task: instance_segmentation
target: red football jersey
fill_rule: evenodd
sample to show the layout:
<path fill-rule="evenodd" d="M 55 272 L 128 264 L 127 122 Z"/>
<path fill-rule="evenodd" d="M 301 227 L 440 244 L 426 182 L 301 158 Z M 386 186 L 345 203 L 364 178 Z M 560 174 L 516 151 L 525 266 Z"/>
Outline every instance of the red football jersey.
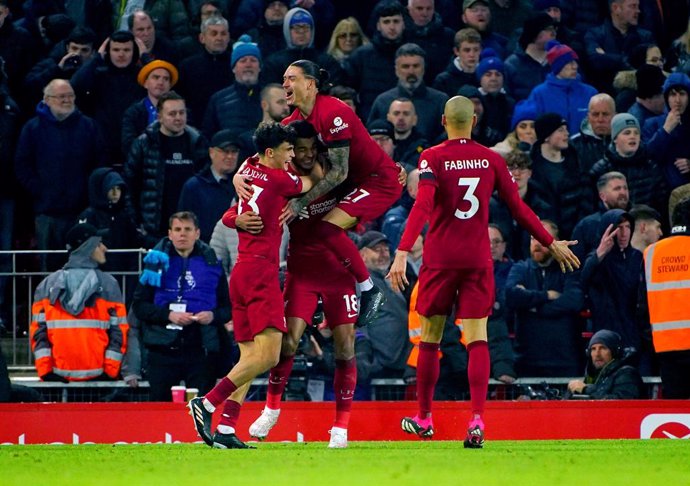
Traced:
<path fill-rule="evenodd" d="M 275 169 L 259 164 L 259 158 L 251 157 L 246 160 L 246 165 L 240 173 L 252 181 L 253 195 L 248 201 L 240 201 L 238 208 L 238 215 L 250 210 L 260 215 L 265 228 L 256 236 L 243 231 L 238 232 L 239 239 L 238 254 L 238 262 L 245 258 L 263 258 L 275 263 L 279 263 L 279 251 L 282 234 L 282 227 L 279 223 L 279 217 L 289 197 L 300 194 L 302 190 L 302 182 L 300 178 L 282 169 Z"/>
<path fill-rule="evenodd" d="M 497 190 L 499 195 L 508 205 L 514 218 L 545 245 L 551 244 L 552 239 L 537 217 L 520 198 L 517 187 L 502 157 L 495 152 L 469 139 L 457 139 L 446 141 L 422 152 L 418 166 L 420 175 L 420 188 L 424 185 L 435 186 L 435 196 L 429 221 L 430 225 L 425 241 L 423 263 L 431 268 L 483 268 L 492 266 L 488 234 L 489 204 L 493 191 Z M 418 235 L 409 235 L 407 229 L 400 244 L 401 250 Z"/>
<path fill-rule="evenodd" d="M 349 166 L 347 181 L 351 181 L 356 186 L 385 166 L 395 167 L 395 162 L 389 157 L 385 153 L 371 137 L 363 124 L 354 111 L 339 99 L 327 95 L 317 94 L 314 108 L 308 117 L 304 118 L 299 110 L 295 109 L 292 114 L 283 120 L 283 125 L 295 120 L 305 120 L 314 126 L 320 140 L 328 147 L 336 147 L 344 142 L 349 142 L 350 147 Z"/>

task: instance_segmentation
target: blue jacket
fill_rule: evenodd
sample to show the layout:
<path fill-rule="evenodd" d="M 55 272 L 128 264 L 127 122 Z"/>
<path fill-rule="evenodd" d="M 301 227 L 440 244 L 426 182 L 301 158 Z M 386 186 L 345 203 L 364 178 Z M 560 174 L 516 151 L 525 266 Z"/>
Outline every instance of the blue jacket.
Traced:
<path fill-rule="evenodd" d="M 528 98 L 533 88 L 544 82 L 550 71 L 548 64 L 541 64 L 522 50 L 523 49 L 519 49 L 505 60 L 505 90 L 517 101 Z"/>
<path fill-rule="evenodd" d="M 559 79 L 551 72 L 547 76 L 545 81 L 534 88 L 528 99 L 535 105 L 538 115 L 551 112 L 561 114 L 568 122 L 568 129 L 571 134 L 578 133 L 582 120 L 587 116 L 589 100 L 598 92 L 595 88 L 581 81 L 579 77 L 575 79 Z"/>
<path fill-rule="evenodd" d="M 37 108 L 35 117 L 28 121 L 21 131 L 15 155 L 15 167 L 17 178 L 20 182 L 31 194 L 36 214 L 58 215 L 76 215 L 87 207 L 88 201 L 88 177 L 92 170 L 101 163 L 103 142 L 94 120 L 84 115 L 77 109 L 63 121 L 58 121 L 44 102 L 40 102 Z"/>

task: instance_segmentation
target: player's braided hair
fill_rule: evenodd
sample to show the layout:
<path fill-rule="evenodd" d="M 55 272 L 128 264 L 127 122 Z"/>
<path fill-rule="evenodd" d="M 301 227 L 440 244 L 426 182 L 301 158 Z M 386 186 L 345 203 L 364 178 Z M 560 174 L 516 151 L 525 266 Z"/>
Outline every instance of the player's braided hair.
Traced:
<path fill-rule="evenodd" d="M 290 64 L 290 66 L 294 66 L 299 68 L 303 71 L 304 76 L 315 80 L 319 92 L 326 93 L 332 88 L 332 83 L 329 82 L 330 75 L 328 71 L 322 68 L 317 64 L 311 61 L 302 59 L 303 60 L 298 60 Z"/>

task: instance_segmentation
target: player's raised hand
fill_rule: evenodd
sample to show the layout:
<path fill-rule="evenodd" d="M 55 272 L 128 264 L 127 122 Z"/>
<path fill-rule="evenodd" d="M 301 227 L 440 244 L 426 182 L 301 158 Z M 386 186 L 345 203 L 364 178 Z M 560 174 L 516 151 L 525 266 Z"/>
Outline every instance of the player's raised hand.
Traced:
<path fill-rule="evenodd" d="M 568 241 L 566 240 L 554 240 L 548 248 L 552 256 L 559 264 L 562 272 L 570 271 L 571 272 L 580 267 L 580 262 L 576 255 L 568 248 L 577 244 L 577 240 Z"/>
<path fill-rule="evenodd" d="M 258 214 L 253 211 L 246 211 L 237 216 L 235 223 L 236 227 L 247 232 L 251 234 L 257 234 L 261 232 L 263 228 L 263 222 L 261 218 Z"/>
<path fill-rule="evenodd" d="M 390 280 L 392 289 L 395 291 L 402 292 L 409 283 L 408 279 L 406 277 L 407 257 L 408 253 L 407 251 L 397 250 L 392 264 L 386 278 Z"/>

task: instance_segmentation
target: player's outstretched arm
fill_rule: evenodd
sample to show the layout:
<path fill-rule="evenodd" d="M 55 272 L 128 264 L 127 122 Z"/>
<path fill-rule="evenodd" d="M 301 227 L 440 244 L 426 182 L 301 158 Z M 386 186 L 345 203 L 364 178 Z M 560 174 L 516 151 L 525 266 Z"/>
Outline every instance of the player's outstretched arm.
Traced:
<path fill-rule="evenodd" d="M 406 277 L 407 258 L 408 252 L 401 250 L 397 250 L 392 264 L 386 278 L 390 280 L 392 289 L 395 291 L 402 292 L 409 283 L 408 279 Z"/>
<path fill-rule="evenodd" d="M 328 154 L 331 166 L 323 178 L 316 184 L 303 196 L 290 202 L 283 211 L 280 217 L 280 224 L 287 224 L 293 220 L 300 212 L 304 208 L 316 199 L 329 192 L 345 180 L 348 174 L 348 163 L 350 150 L 349 146 L 334 147 L 328 148 Z"/>
<path fill-rule="evenodd" d="M 571 272 L 580 267 L 580 262 L 576 255 L 568 248 L 577 244 L 577 240 L 570 241 L 562 240 L 554 240 L 548 247 L 550 252 L 553 257 L 559 264 L 562 272 L 570 271 Z"/>

